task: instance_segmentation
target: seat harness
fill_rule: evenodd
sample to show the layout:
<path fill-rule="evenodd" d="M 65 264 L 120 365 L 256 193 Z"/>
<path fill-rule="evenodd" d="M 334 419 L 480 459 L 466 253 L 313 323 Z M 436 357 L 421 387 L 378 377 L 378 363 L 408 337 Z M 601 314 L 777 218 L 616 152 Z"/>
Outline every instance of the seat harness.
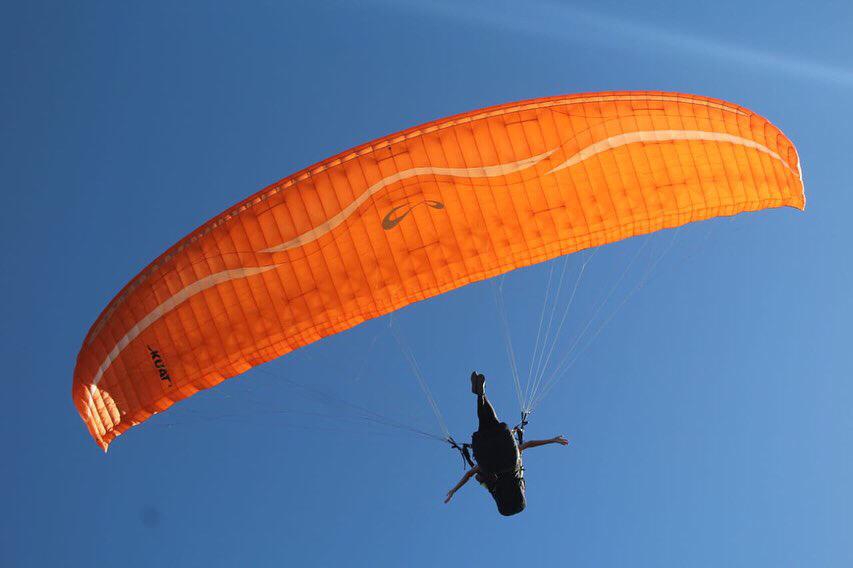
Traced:
<path fill-rule="evenodd" d="M 463 470 L 469 467 L 472 469 L 476 466 L 471 456 L 471 444 L 465 443 L 460 444 L 451 436 L 445 439 L 450 445 L 452 449 L 459 451 L 463 461 Z M 513 428 L 517 441 L 520 452 L 523 445 L 524 430 L 528 423 L 529 412 L 522 412 L 520 423 Z"/>

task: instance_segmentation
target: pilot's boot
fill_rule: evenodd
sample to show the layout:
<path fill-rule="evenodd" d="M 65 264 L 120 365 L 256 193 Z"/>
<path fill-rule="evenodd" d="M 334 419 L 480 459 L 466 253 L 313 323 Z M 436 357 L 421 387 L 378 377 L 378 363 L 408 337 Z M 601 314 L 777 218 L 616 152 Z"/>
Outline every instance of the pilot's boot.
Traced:
<path fill-rule="evenodd" d="M 471 373 L 471 389 L 474 394 L 481 396 L 485 394 L 485 376 L 482 374 L 478 374 L 476 371 Z"/>

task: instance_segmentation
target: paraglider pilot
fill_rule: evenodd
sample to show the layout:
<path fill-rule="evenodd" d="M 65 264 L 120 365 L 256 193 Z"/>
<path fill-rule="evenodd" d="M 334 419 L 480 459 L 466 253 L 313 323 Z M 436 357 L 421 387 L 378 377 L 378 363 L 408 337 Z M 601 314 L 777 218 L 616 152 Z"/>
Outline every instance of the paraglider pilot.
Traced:
<path fill-rule="evenodd" d="M 466 472 L 460 480 L 447 494 L 445 503 L 449 502 L 455 493 L 473 477 L 488 490 L 494 499 L 501 514 L 507 516 L 519 513 L 526 507 L 525 490 L 521 454 L 526 449 L 549 444 L 567 445 L 568 441 L 562 435 L 550 439 L 525 441 L 519 446 L 513 429 L 499 420 L 494 409 L 485 395 L 485 375 L 473 372 L 471 376 L 472 392 L 477 395 L 477 414 L 479 423 L 478 430 L 472 435 L 472 445 L 476 466 Z"/>

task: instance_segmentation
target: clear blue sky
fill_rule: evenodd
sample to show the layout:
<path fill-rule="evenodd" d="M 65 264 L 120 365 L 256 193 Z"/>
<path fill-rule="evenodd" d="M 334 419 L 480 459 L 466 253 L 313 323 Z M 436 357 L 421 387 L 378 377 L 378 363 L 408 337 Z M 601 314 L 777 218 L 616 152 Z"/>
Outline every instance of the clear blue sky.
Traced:
<path fill-rule="evenodd" d="M 853 566 L 853 386 L 849 323 L 852 314 L 850 104 L 853 93 L 853 8 L 838 2 L 583 2 L 425 2 L 33 2 L 4 3 L 0 17 L 0 161 L 3 201 L 0 347 L 3 365 L 0 479 L 0 565 L 7 567 L 82 566 L 479 566 L 490 560 L 496 566 Z M 436 424 L 384 320 L 373 321 L 201 394 L 119 438 L 106 456 L 91 441 L 70 400 L 74 359 L 89 325 L 121 286 L 169 245 L 229 205 L 304 166 L 372 138 L 436 118 L 492 104 L 563 93 L 624 89 L 672 90 L 723 98 L 751 108 L 780 126 L 800 149 L 808 200 L 807 211 L 778 210 L 685 228 L 646 286 L 633 295 L 535 414 L 528 436 L 567 435 L 572 445 L 539 449 L 526 457 L 529 509 L 516 518 L 500 518 L 486 492 L 472 484 L 446 506 L 441 498 L 462 472 L 459 458 L 438 443 L 358 422 L 328 420 L 329 407 L 286 381 L 298 381 L 433 431 Z M 489 283 L 480 284 L 402 310 L 394 320 L 416 355 L 454 434 L 465 438 L 475 427 L 467 376 L 474 367 L 489 374 L 492 399 L 509 422 L 518 415 Z M 548 265 L 512 274 L 505 281 L 508 315 L 521 362 L 528 361 Z M 576 326 L 641 241 L 600 251 L 579 293 Z"/>

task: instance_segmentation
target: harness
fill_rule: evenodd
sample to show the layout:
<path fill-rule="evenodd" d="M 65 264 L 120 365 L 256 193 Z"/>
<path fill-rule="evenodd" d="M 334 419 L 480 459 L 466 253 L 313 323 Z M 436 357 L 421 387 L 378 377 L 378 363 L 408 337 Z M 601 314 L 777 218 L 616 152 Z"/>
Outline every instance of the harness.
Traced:
<path fill-rule="evenodd" d="M 465 443 L 459 444 L 452 436 L 448 436 L 446 440 L 450 445 L 452 449 L 459 451 L 463 461 L 463 470 L 469 468 L 473 469 L 476 465 L 473 460 L 470 452 L 471 448 L 471 444 Z M 523 445 L 524 428 L 528 425 L 529 412 L 522 412 L 520 423 L 516 425 L 513 429 L 518 445 L 520 451 Z M 496 478 L 502 475 L 510 472 L 515 473 L 519 470 L 512 468 L 503 471 L 497 472 L 493 474 Z"/>

